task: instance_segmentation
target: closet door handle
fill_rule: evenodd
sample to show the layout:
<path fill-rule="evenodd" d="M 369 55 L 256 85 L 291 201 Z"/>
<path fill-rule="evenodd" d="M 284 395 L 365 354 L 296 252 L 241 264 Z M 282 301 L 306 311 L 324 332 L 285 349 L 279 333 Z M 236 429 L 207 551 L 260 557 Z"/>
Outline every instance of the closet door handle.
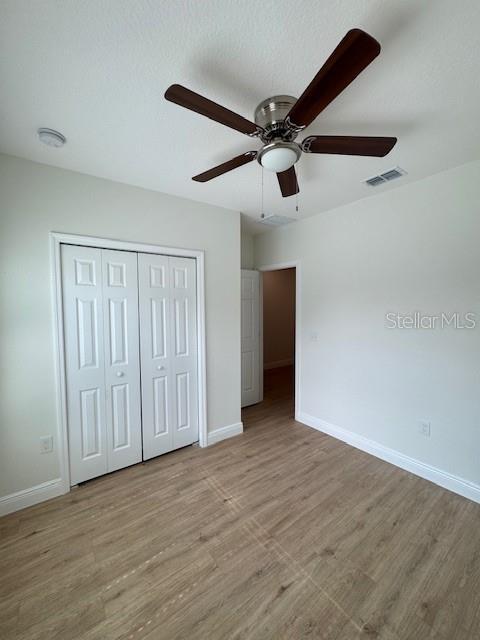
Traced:
<path fill-rule="evenodd" d="M 120 371 L 117 371 L 116 376 L 118 377 L 122 377 L 124 376 L 124 372 Z"/>
<path fill-rule="evenodd" d="M 165 366 L 163 365 L 158 365 L 157 368 L 157 370 L 164 370 L 165 368 Z"/>

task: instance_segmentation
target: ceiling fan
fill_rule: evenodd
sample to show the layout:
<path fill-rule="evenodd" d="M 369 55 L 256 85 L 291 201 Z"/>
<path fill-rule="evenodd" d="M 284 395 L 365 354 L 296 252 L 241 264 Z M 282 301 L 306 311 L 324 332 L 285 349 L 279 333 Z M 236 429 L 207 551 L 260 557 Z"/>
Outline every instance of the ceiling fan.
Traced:
<path fill-rule="evenodd" d="M 384 157 L 391 150 L 397 141 L 396 137 L 380 137 L 315 135 L 306 137 L 299 145 L 295 140 L 299 133 L 309 125 L 380 53 L 380 44 L 370 35 L 359 29 L 352 29 L 344 37 L 298 100 L 288 95 L 279 95 L 268 98 L 260 103 L 255 110 L 253 122 L 206 98 L 178 84 L 170 85 L 165 94 L 166 99 L 249 136 L 259 138 L 264 144 L 259 151 L 249 151 L 193 177 L 193 181 L 206 182 L 256 159 L 265 169 L 276 172 L 282 196 L 286 197 L 298 193 L 299 189 L 294 165 L 303 153 L 335 154 Z"/>

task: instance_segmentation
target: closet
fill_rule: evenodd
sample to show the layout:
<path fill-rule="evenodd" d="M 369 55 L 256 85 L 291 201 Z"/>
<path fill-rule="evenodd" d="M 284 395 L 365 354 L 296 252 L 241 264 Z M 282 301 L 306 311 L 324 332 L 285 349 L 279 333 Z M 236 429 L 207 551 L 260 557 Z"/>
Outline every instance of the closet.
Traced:
<path fill-rule="evenodd" d="M 61 253 L 68 433 L 71 485 L 75 484 L 193 443 L 198 440 L 198 409 L 196 283 L 195 259 L 71 245 L 62 245 Z"/>

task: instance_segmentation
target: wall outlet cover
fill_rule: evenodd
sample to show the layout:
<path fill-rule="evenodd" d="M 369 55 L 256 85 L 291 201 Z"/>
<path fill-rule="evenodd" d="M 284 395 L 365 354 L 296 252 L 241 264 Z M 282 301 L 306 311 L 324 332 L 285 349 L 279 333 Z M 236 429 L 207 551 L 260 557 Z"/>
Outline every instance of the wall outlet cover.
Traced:
<path fill-rule="evenodd" d="M 426 437 L 430 437 L 431 433 L 431 423 L 428 421 L 421 420 L 418 425 L 418 430 L 420 434 Z"/>
<path fill-rule="evenodd" d="M 51 453 L 53 450 L 53 436 L 49 435 L 50 436 L 42 436 L 40 439 L 40 452 L 43 453 Z"/>

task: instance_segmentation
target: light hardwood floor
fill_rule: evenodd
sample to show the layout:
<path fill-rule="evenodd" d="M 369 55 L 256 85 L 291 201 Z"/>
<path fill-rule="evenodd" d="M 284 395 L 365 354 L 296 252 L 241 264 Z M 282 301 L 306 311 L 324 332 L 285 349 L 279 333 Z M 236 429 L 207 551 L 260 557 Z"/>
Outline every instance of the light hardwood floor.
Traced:
<path fill-rule="evenodd" d="M 480 506 L 470 502 L 293 421 L 290 371 L 272 371 L 266 383 L 266 401 L 244 411 L 245 434 L 203 450 L 190 447 L 85 484 L 66 496 L 0 519 L 0 637 L 4 640 L 110 640 L 196 640 L 299 640 L 304 638 L 330 640 L 477 640 L 480 636 Z"/>

